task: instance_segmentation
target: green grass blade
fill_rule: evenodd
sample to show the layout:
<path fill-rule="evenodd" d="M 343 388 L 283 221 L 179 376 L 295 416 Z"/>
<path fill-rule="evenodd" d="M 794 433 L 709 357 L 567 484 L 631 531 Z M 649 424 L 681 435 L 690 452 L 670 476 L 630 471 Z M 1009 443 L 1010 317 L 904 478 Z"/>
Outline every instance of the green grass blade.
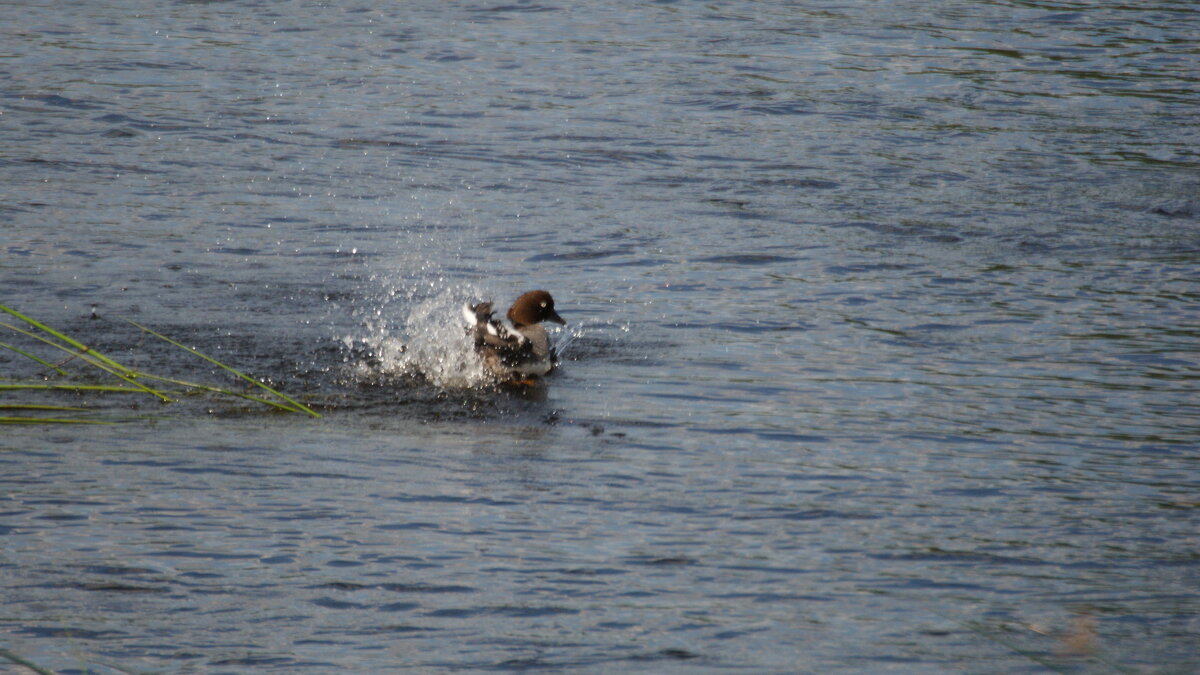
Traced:
<path fill-rule="evenodd" d="M 88 408 L 69 406 L 62 406 L 43 404 L 6 404 L 0 403 L 0 409 L 7 410 L 42 410 L 65 411 L 85 411 L 89 410 Z"/>
<path fill-rule="evenodd" d="M 31 670 L 39 675 L 58 675 L 53 671 L 37 665 L 32 662 L 25 659 L 6 649 L 0 648 L 0 657 Z"/>
<path fill-rule="evenodd" d="M 141 384 L 134 379 L 140 374 L 127 368 L 80 343 L 73 341 L 67 344 L 78 345 L 81 351 L 76 351 L 45 337 L 4 322 L 0 322 L 0 327 L 4 327 L 42 342 L 72 355 L 110 374 L 131 384 L 145 392 L 154 395 L 163 402 L 169 403 L 173 400 L 161 392 Z M 14 312 L 0 304 L 0 309 Z M 108 363 L 116 364 L 116 368 L 110 367 Z M 117 372 L 118 369 L 124 372 Z"/>
<path fill-rule="evenodd" d="M 297 409 L 288 404 L 240 392 L 204 384 L 191 382 L 149 374 L 143 374 L 142 377 L 177 385 L 196 390 L 207 391 L 250 400 L 259 403 L 282 410 L 290 412 L 298 412 Z"/>
<path fill-rule="evenodd" d="M 267 391 L 290 404 L 295 411 L 302 412 L 319 419 L 321 415 L 299 402 L 231 367 L 211 357 L 148 328 L 131 320 L 126 319 L 126 321 L 144 331 L 206 360 L 250 383 Z"/>
<path fill-rule="evenodd" d="M 6 348 L 34 361 L 41 364 L 46 367 L 52 369 L 61 375 L 68 375 L 67 371 L 60 367 L 12 345 L 5 343 L 0 343 L 0 348 Z"/>
<path fill-rule="evenodd" d="M 144 389 L 117 385 L 97 385 L 75 384 L 68 383 L 60 384 L 25 383 L 14 383 L 12 384 L 0 384 L 0 391 L 27 390 L 65 390 L 114 392 L 131 393 L 144 393 Z"/>
<path fill-rule="evenodd" d="M 0 304 L 0 310 L 10 314 L 75 348 L 81 353 L 90 354 L 113 369 L 132 374 L 135 372 L 112 359 L 74 339 L 11 308 Z"/>
<path fill-rule="evenodd" d="M 8 417 L 0 416 L 0 425 L 7 424 L 75 424 L 98 425 L 111 425 L 116 423 L 110 421 L 81 419 L 38 417 L 34 418 L 26 417 Z"/>

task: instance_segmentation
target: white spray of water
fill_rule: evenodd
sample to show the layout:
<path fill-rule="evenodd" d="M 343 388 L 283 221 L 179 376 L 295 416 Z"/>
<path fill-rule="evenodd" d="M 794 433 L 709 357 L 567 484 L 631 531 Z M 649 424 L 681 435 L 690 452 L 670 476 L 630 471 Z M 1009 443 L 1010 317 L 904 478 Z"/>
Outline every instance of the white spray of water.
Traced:
<path fill-rule="evenodd" d="M 456 288 L 443 288 L 430 297 L 419 299 L 415 290 L 404 293 L 392 290 L 365 323 L 366 336 L 349 336 L 343 340 L 350 348 L 363 347 L 370 355 L 370 359 L 358 359 L 352 364 L 357 378 L 367 381 L 396 377 L 420 377 L 442 389 L 455 389 L 481 386 L 488 381 L 480 359 L 475 353 L 462 318 L 461 307 L 467 301 L 477 302 L 480 297 L 473 288 L 464 285 Z M 395 313 L 388 307 L 397 299 L 406 300 Z"/>
<path fill-rule="evenodd" d="M 402 354 L 391 364 L 384 362 L 385 367 L 391 366 L 419 374 L 437 386 L 443 388 L 459 388 L 479 386 L 487 382 L 487 375 L 467 333 L 461 313 L 461 306 L 466 300 L 462 292 L 444 291 L 437 296 L 417 303 L 406 316 L 404 332 L 407 338 Z"/>

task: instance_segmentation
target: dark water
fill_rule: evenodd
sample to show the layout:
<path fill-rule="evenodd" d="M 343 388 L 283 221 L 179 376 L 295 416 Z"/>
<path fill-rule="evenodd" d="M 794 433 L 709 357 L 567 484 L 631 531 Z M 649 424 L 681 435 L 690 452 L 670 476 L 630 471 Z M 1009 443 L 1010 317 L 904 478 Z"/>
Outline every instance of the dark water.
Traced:
<path fill-rule="evenodd" d="M 319 421 L 207 398 L 162 405 L 104 395 L 46 399 L 91 406 L 108 427 L 0 426 L 0 648 L 58 672 L 248 673 L 439 672 L 1190 672 L 1200 667 L 1200 396 L 1200 128 L 1200 15 L 1192 2 L 516 2 L 510 3 L 0 3 L 0 301 L 78 334 L 116 355 L 182 376 L 220 377 L 208 364 L 141 336 L 121 318 L 142 322 L 303 396 L 325 414 Z M 565 363 L 542 393 L 524 398 L 477 389 L 456 319 L 460 301 L 491 297 L 501 304 L 532 287 L 550 288 L 567 320 Z M 32 378 L 31 362 L 2 351 L 3 378 Z"/>

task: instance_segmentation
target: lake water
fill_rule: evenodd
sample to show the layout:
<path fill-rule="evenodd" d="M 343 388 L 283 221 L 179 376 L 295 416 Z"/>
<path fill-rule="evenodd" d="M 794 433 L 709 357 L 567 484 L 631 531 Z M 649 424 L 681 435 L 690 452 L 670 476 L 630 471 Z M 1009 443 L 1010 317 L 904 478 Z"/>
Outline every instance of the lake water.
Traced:
<path fill-rule="evenodd" d="M 272 412 L 213 395 L 164 405 L 126 395 L 37 396 L 113 426 L 0 426 L 0 672 L 22 659 L 60 673 L 703 672 L 1190 672 L 1200 669 L 1200 54 L 1200 14 L 1192 2 L 949 1 L 493 2 L 202 2 L 0 2 L 0 300 L 123 359 L 181 376 L 222 380 L 222 372 L 127 325 L 130 318 L 264 378 L 318 408 L 321 419 Z M 529 396 L 480 388 L 457 315 L 463 300 L 512 300 L 533 287 L 551 290 L 565 319 L 563 367 Z M 0 376 L 24 382 L 45 372 L 5 349 Z M 32 399 L 19 390 L 0 395 L 0 405 Z"/>

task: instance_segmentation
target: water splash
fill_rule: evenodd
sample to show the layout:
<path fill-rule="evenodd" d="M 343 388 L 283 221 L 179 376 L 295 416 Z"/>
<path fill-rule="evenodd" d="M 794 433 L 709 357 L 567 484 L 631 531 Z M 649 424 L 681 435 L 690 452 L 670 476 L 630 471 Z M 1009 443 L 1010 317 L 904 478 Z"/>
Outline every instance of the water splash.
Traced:
<path fill-rule="evenodd" d="M 460 309 L 463 303 L 477 299 L 480 295 L 472 286 L 463 285 L 439 290 L 432 297 L 420 298 L 415 289 L 403 292 L 392 289 L 388 291 L 384 300 L 365 323 L 366 334 L 362 336 L 348 336 L 342 340 L 352 353 L 351 362 L 355 379 L 361 382 L 388 381 L 398 378 L 414 378 L 424 380 L 441 389 L 458 389 L 480 387 L 489 381 L 465 331 Z M 396 314 L 388 310 L 396 299 L 407 300 Z"/>
<path fill-rule="evenodd" d="M 563 328 L 557 328 L 551 327 L 552 334 L 556 332 L 560 334 L 554 340 L 554 344 L 557 355 L 560 362 L 568 360 L 568 356 L 575 341 L 585 335 L 586 329 L 586 320 L 578 320 L 571 321 L 569 325 Z"/>
<path fill-rule="evenodd" d="M 468 336 L 461 315 L 460 307 L 472 296 L 463 290 L 446 290 L 435 297 L 416 304 L 406 316 L 404 331 L 407 339 L 403 353 L 393 364 L 409 373 L 418 373 L 440 388 L 463 388 L 480 386 L 487 382 L 487 376 Z"/>

